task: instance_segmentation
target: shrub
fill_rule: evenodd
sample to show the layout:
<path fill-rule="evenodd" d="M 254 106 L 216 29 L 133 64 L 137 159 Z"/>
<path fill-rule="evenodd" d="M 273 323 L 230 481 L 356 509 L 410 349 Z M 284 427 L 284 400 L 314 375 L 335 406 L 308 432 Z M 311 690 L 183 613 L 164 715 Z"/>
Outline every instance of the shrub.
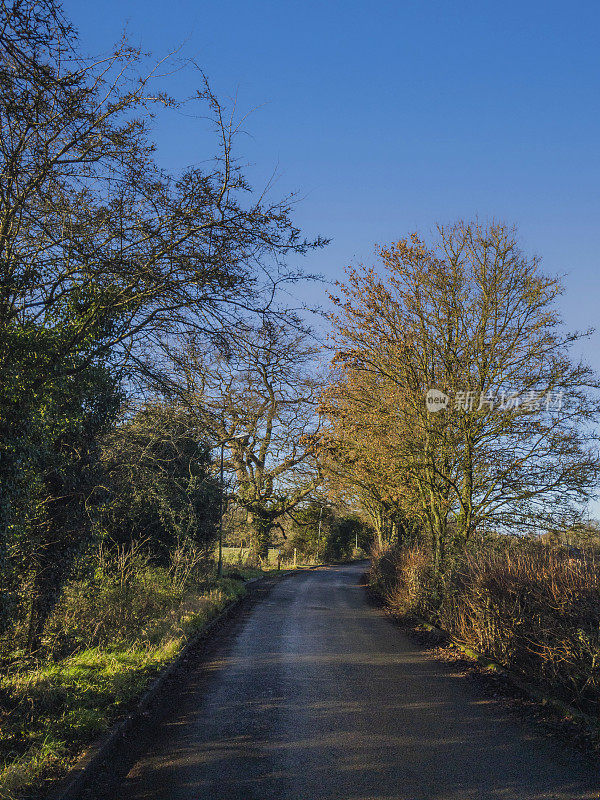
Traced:
<path fill-rule="evenodd" d="M 586 710 L 596 710 L 600 702 L 600 564 L 594 553 L 584 553 L 573 559 L 566 550 L 554 550 L 539 544 L 509 540 L 500 546 L 489 544 L 464 554 L 439 583 L 431 579 L 429 553 L 422 548 L 382 553 L 374 559 L 374 578 L 392 609 L 401 614 L 417 614 L 442 627 L 456 640 L 497 661 L 525 680 L 536 683 L 552 693 Z"/>

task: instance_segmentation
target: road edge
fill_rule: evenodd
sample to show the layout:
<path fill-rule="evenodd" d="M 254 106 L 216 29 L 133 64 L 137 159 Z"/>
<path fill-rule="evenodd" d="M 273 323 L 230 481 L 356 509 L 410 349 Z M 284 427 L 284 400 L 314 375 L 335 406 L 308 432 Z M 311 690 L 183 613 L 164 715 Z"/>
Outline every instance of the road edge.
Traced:
<path fill-rule="evenodd" d="M 400 615 L 388 607 L 383 596 L 369 581 L 368 570 L 364 576 L 364 586 L 369 597 L 378 604 L 387 616 L 398 623 L 407 623 L 411 626 L 420 628 L 438 637 L 440 641 L 457 649 L 485 672 L 500 675 L 509 684 L 524 695 L 529 700 L 541 707 L 550 710 L 564 719 L 570 719 L 593 737 L 597 744 L 595 749 L 600 749 L 600 717 L 590 715 L 563 701 L 546 693 L 538 686 L 525 682 L 507 668 L 475 650 L 459 642 L 447 631 L 434 625 L 426 620 L 413 614 Z"/>
<path fill-rule="evenodd" d="M 42 788 L 41 795 L 45 800 L 79 800 L 79 795 L 92 776 L 119 746 L 122 741 L 141 720 L 148 708 L 156 701 L 170 678 L 183 664 L 197 646 L 230 617 L 232 613 L 248 596 L 246 592 L 230 602 L 211 620 L 193 635 L 184 645 L 172 661 L 165 665 L 142 695 L 134 709 L 123 717 L 114 722 L 104 734 L 89 745 L 82 755 L 78 757 L 63 777 L 57 779 L 55 786 L 46 790 Z M 245 586 L 253 586 L 268 581 L 277 581 L 290 576 L 302 574 L 325 565 L 312 565 L 303 569 L 287 570 L 251 579 L 245 582 Z"/>

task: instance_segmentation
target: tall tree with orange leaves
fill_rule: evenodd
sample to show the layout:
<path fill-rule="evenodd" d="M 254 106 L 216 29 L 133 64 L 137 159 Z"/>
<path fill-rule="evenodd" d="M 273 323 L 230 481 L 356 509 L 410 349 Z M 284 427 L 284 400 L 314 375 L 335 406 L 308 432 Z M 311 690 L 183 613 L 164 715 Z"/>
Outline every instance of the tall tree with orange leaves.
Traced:
<path fill-rule="evenodd" d="M 375 535 L 375 547 L 381 547 L 398 540 L 408 540 L 421 525 L 420 514 L 408 474 L 398 456 L 403 437 L 402 420 L 398 413 L 397 387 L 383 377 L 369 373 L 338 369 L 322 396 L 322 412 L 329 422 L 322 435 L 321 455 L 328 490 L 332 495 L 350 500 L 357 500 L 371 522 Z"/>
<path fill-rule="evenodd" d="M 337 346 L 332 385 L 328 393 L 330 413 L 338 437 L 356 435 L 356 425 L 361 425 L 361 459 L 377 459 L 386 451 L 386 464 L 397 465 L 392 477 L 383 469 L 380 480 L 392 487 L 399 480 L 406 504 L 423 521 L 431 542 L 435 568 L 442 571 L 448 551 L 484 529 L 536 530 L 550 518 L 572 518 L 594 491 L 599 469 L 596 434 L 588 424 L 598 411 L 596 378 L 588 367 L 571 359 L 570 346 L 582 335 L 564 332 L 555 302 L 562 289 L 559 280 L 543 274 L 538 259 L 527 256 L 519 247 L 516 232 L 502 224 L 461 223 L 439 227 L 431 245 L 416 235 L 379 250 L 380 267 L 348 271 L 346 284 L 340 284 L 333 321 Z M 427 397 L 437 398 L 440 404 L 427 406 Z"/>

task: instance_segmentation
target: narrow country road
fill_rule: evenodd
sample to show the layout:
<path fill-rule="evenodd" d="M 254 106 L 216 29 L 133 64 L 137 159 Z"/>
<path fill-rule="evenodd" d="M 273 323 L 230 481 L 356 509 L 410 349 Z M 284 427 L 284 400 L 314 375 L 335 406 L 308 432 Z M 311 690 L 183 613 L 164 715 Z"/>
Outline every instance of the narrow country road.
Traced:
<path fill-rule="evenodd" d="M 180 688 L 180 698 L 109 796 L 122 800 L 367 800 L 541 800 L 576 800 L 600 797 L 600 775 L 593 765 L 493 699 L 414 643 L 367 601 L 360 581 L 365 565 L 349 565 L 312 571 L 280 581 L 266 598 L 256 605 L 229 638 L 222 641 L 209 660 L 198 666 Z"/>

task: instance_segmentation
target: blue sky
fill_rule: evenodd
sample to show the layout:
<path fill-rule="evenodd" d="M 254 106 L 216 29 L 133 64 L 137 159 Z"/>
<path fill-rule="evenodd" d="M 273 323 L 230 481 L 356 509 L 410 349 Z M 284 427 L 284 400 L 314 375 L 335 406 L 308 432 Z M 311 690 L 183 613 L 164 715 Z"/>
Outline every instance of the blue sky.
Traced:
<path fill-rule="evenodd" d="M 253 110 L 237 152 L 254 165 L 250 174 L 259 186 L 277 168 L 276 194 L 296 189 L 304 198 L 295 215 L 307 232 L 333 237 L 330 247 L 305 259 L 305 267 L 334 281 L 348 264 L 372 260 L 373 244 L 388 242 L 416 229 L 426 234 L 435 222 L 470 217 L 495 218 L 518 224 L 524 248 L 541 256 L 548 272 L 568 273 L 562 307 L 568 327 L 585 328 L 598 322 L 597 298 L 600 293 L 600 112 L 600 4 L 593 2 L 482 2 L 410 0 L 391 2 L 283 2 L 224 0 L 219 2 L 112 0 L 96 3 L 67 1 L 64 9 L 79 29 L 83 45 L 91 52 L 106 51 L 126 26 L 132 41 L 160 56 L 183 43 L 182 54 L 198 61 L 222 97 L 237 94 L 240 111 Z M 205 159 L 213 146 L 203 121 L 178 118 L 158 126 L 159 157 L 166 166 L 176 169 Z M 190 70 L 171 77 L 171 90 L 183 95 L 192 92 L 197 78 Z M 583 355 L 600 370 L 599 339 L 597 335 L 582 348 Z M 313 287 L 312 297 L 324 293 Z"/>
<path fill-rule="evenodd" d="M 548 273 L 566 273 L 566 292 L 560 304 L 568 327 L 581 329 L 598 325 L 600 285 L 600 2 L 466 2 L 462 0 L 398 0 L 394 2 L 222 0 L 218 2 L 111 0 L 95 3 L 66 0 L 64 9 L 80 31 L 82 43 L 89 52 L 107 51 L 126 26 L 132 41 L 160 56 L 183 44 L 182 55 L 197 60 L 222 98 L 236 94 L 241 112 L 255 109 L 245 126 L 249 134 L 240 139 L 238 153 L 251 164 L 251 176 L 259 186 L 277 169 L 276 195 L 296 189 L 303 197 L 295 217 L 308 233 L 333 237 L 331 246 L 304 259 L 304 267 L 335 281 L 347 265 L 372 261 L 373 244 L 390 242 L 416 229 L 425 234 L 436 222 L 473 217 L 500 219 L 518 225 L 525 250 L 540 255 Z M 208 158 L 214 149 L 205 122 L 181 117 L 160 123 L 156 132 L 161 163 L 175 170 Z M 198 81 L 192 70 L 171 77 L 171 91 L 190 95 Z M 584 358 L 600 371 L 599 333 L 579 348 Z M 302 290 L 314 301 L 326 300 L 322 287 Z"/>

